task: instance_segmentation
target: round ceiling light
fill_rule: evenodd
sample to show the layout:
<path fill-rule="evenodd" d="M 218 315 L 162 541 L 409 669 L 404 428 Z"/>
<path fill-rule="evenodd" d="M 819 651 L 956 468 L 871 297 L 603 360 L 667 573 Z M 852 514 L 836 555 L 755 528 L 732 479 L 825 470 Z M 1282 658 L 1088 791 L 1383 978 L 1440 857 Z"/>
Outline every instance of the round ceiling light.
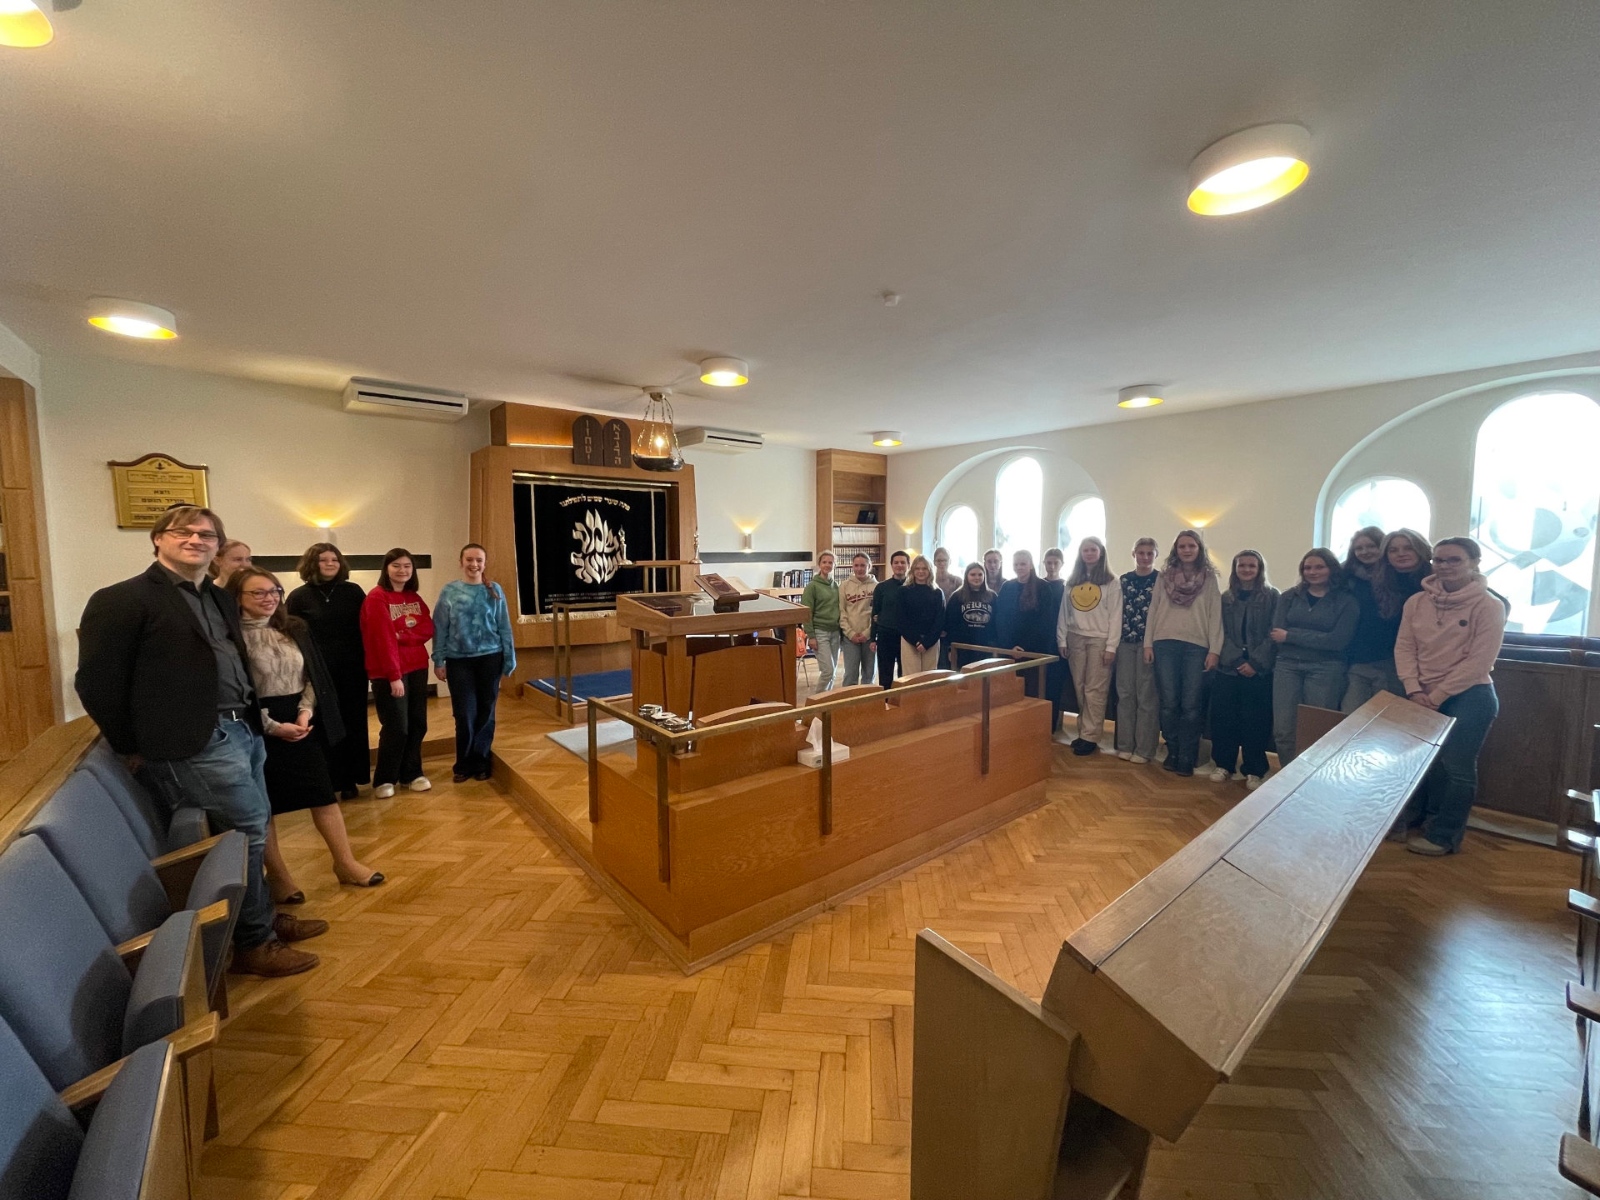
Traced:
<path fill-rule="evenodd" d="M 1161 389 L 1152 383 L 1125 387 L 1119 390 L 1117 405 L 1123 408 L 1134 409 L 1152 407 L 1162 404 L 1165 398 L 1160 394 Z"/>
<path fill-rule="evenodd" d="M 102 297 L 91 300 L 87 321 L 94 327 L 123 336 L 149 340 L 169 340 L 177 337 L 175 315 L 168 310 L 141 302 Z"/>
<path fill-rule="evenodd" d="M 0 46 L 19 48 L 36 48 L 47 44 L 53 39 L 53 29 L 47 17 L 32 0 L 0 0 Z"/>
<path fill-rule="evenodd" d="M 748 364 L 743 360 L 730 357 L 713 357 L 700 361 L 700 381 L 709 385 L 720 387 L 735 387 L 744 385 L 749 382 Z"/>
<path fill-rule="evenodd" d="M 1284 123 L 1256 126 L 1224 137 L 1201 152 L 1191 163 L 1188 208 L 1200 215 L 1221 216 L 1252 210 L 1271 203 L 1296 190 L 1309 175 L 1310 134 L 1302 125 Z"/>
<path fill-rule="evenodd" d="M 876 431 L 871 434 L 872 444 L 878 447 L 897 447 L 903 444 L 903 434 L 899 431 Z"/>

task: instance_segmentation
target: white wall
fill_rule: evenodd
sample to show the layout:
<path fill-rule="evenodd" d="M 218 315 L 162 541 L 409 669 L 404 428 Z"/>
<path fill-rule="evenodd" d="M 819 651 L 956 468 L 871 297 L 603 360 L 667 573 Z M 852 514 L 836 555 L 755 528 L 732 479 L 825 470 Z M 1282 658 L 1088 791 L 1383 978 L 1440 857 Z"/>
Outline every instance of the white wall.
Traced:
<path fill-rule="evenodd" d="M 45 356 L 39 417 L 63 694 L 69 717 L 81 712 L 73 692 L 77 626 L 84 604 L 95 589 L 146 569 L 152 550 L 146 530 L 118 530 L 108 463 L 158 451 L 209 468 L 210 498 L 232 537 L 244 540 L 259 555 L 297 554 L 323 536 L 315 521 L 335 519 L 334 539 L 346 553 L 379 554 L 398 544 L 435 557 L 436 567 L 420 576 L 421 591 L 431 600 L 454 573 L 455 552 L 467 538 L 469 453 L 488 441 L 486 417 L 480 412 L 451 425 L 343 413 L 338 394 L 98 358 Z M 366 587 L 376 574 L 356 577 Z"/>
<path fill-rule="evenodd" d="M 769 443 L 759 450 L 733 455 L 691 446 L 684 456 L 695 468 L 697 511 L 701 552 L 744 552 L 744 529 L 753 528 L 754 549 L 745 560 L 707 565 L 708 572 L 736 576 L 754 588 L 771 587 L 773 571 L 803 568 L 810 563 L 763 559 L 763 552 L 814 551 L 815 534 L 816 451 Z"/>
<path fill-rule="evenodd" d="M 40 359 L 38 354 L 9 328 L 0 323 L 0 372 L 21 379 L 37 390 L 40 386 Z"/>
<path fill-rule="evenodd" d="M 1128 561 L 1134 538 L 1149 534 L 1165 544 L 1184 525 L 1201 525 L 1215 557 L 1223 564 L 1239 549 L 1251 547 L 1264 553 L 1276 583 L 1292 582 L 1298 557 L 1311 545 L 1326 482 L 1368 437 L 1405 414 L 1446 398 L 1538 379 L 1557 381 L 1600 369 L 1600 352 L 1567 358 L 1401 381 L 1186 414 L 1154 413 L 1144 419 L 1063 430 L 1011 441 L 994 441 L 889 456 L 889 511 L 891 523 L 919 527 L 915 540 L 931 549 L 933 525 L 952 491 L 966 487 L 963 474 L 980 465 L 989 473 L 972 484 L 981 520 L 991 518 L 993 468 L 1019 448 L 1036 447 L 1079 464 L 1094 481 L 1107 506 L 1108 542 L 1116 565 Z M 1451 461 L 1450 475 L 1457 480 L 1471 472 L 1470 434 L 1463 454 L 1461 437 L 1439 439 L 1436 454 Z M 1457 423 L 1471 419 L 1469 405 L 1458 408 Z M 1047 500 L 1045 522 L 1052 529 L 1055 515 Z M 1446 532 L 1438 519 L 1433 532 Z M 1464 533 L 1464 510 L 1457 518 Z"/>

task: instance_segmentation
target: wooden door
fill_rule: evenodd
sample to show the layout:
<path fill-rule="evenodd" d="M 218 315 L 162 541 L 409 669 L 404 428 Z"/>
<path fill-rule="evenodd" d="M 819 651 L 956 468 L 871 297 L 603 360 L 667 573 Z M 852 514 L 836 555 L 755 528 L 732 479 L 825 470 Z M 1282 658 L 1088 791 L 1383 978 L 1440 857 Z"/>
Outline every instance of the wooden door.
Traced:
<path fill-rule="evenodd" d="M 33 390 L 20 380 L 0 376 L 0 761 L 8 760 L 53 723 L 56 718 L 54 672 L 50 646 L 42 492 L 39 473 L 37 429 Z"/>

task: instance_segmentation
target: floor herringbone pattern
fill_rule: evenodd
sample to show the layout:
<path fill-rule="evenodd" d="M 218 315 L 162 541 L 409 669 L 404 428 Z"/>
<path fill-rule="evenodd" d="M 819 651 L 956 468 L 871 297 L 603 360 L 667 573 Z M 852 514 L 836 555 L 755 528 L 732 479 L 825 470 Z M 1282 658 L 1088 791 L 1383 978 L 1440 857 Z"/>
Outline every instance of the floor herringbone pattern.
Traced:
<path fill-rule="evenodd" d="M 480 783 L 345 805 L 359 854 L 391 876 L 379 890 L 338 889 L 304 813 L 283 822 L 284 845 L 311 899 L 304 912 L 333 920 L 317 971 L 288 981 L 239 981 L 218 1057 L 223 1132 L 204 1158 L 208 1200 L 374 1200 L 378 1198 L 694 1200 L 795 1196 L 864 1200 L 907 1195 L 913 935 L 930 925 L 1032 995 L 1040 994 L 1062 938 L 1242 796 L 1242 788 L 1175 779 L 1152 767 L 1062 756 L 1048 806 L 753 950 L 686 979 L 499 791 Z M 1576 1106 L 1576 1052 L 1561 1002 L 1572 934 L 1561 911 L 1573 861 L 1546 850 L 1473 835 L 1461 857 L 1429 862 L 1384 845 L 1325 946 L 1233 1083 L 1222 1087 L 1179 1144 L 1155 1152 L 1144 1197 L 1232 1200 L 1296 1197 L 1511 1200 L 1576 1196 L 1554 1174 L 1555 1144 Z"/>

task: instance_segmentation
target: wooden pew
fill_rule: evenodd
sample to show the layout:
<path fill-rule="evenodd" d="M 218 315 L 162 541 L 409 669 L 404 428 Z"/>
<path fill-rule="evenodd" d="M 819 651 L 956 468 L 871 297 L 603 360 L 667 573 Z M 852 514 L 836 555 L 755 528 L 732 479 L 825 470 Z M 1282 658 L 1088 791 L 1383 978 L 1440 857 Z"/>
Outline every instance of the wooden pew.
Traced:
<path fill-rule="evenodd" d="M 1229 1080 L 1325 937 L 1360 874 L 1434 759 L 1452 719 L 1386 693 L 1369 701 L 1196 839 L 1073 934 L 1063 945 L 1041 1002 L 1035 1005 L 927 929 L 918 938 L 916 975 L 911 1193 L 914 1200 L 1025 1200 L 1137 1196 L 1151 1136 L 1177 1140 L 1218 1083 Z"/>

